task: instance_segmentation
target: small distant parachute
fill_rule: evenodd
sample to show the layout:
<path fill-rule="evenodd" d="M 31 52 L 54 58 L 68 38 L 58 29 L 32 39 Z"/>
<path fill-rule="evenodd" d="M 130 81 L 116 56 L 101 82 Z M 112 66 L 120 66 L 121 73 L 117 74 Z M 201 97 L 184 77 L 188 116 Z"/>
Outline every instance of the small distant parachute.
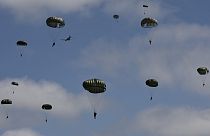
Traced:
<path fill-rule="evenodd" d="M 43 110 L 48 111 L 52 109 L 52 105 L 48 104 L 43 104 L 42 107 Z M 47 113 L 45 111 L 45 118 L 46 124 L 48 120 L 47 117 Z"/>
<path fill-rule="evenodd" d="M 147 18 L 142 19 L 141 23 L 141 27 L 146 28 L 152 28 L 157 26 L 158 25 L 158 21 L 155 19 L 147 17 Z"/>
<path fill-rule="evenodd" d="M 28 41 L 20 40 L 16 42 L 16 44 L 18 47 L 20 51 L 20 55 L 22 58 L 23 54 L 23 48 L 27 47 L 28 43 L 26 42 Z"/>
<path fill-rule="evenodd" d="M 103 94 L 106 90 L 106 85 L 104 81 L 103 80 L 92 78 L 94 79 L 90 79 L 83 82 L 83 86 L 85 90 L 87 90 L 90 94 L 94 94 L 93 98 L 90 99 L 93 99 L 97 97 L 97 96 L 101 96 L 98 94 Z M 93 100 L 92 105 L 94 109 L 94 119 L 96 119 L 97 111 L 96 113 L 96 108 L 97 106 L 95 105 L 99 104 L 100 99 L 98 97 L 98 101 L 94 101 Z"/>
<path fill-rule="evenodd" d="M 3 99 L 1 102 L 1 104 L 4 104 L 2 105 L 7 104 L 12 104 L 12 100 L 8 99 Z"/>
<path fill-rule="evenodd" d="M 209 72 L 208 68 L 206 67 L 201 67 L 197 68 L 197 70 L 198 74 L 204 76 L 208 74 Z M 205 76 L 203 79 L 203 86 L 205 86 Z"/>
<path fill-rule="evenodd" d="M 12 104 L 12 100 L 8 99 L 4 99 L 1 101 L 1 105 L 5 106 L 6 118 L 8 118 L 8 114 L 6 109 L 6 105 L 11 105 Z"/>
<path fill-rule="evenodd" d="M 113 14 L 113 18 L 116 20 L 120 19 L 119 18 L 119 15 L 115 14 L 114 16 Z"/>
<path fill-rule="evenodd" d="M 18 82 L 13 81 L 12 83 L 11 81 L 11 85 L 19 86 L 17 85 L 19 85 Z"/>
<path fill-rule="evenodd" d="M 153 87 L 153 88 L 158 86 L 158 81 L 154 79 L 147 79 L 149 80 L 145 80 L 147 81 L 145 82 L 147 86 L 152 87 Z M 152 91 L 151 94 L 150 100 L 152 100 L 153 96 L 152 98 Z"/>

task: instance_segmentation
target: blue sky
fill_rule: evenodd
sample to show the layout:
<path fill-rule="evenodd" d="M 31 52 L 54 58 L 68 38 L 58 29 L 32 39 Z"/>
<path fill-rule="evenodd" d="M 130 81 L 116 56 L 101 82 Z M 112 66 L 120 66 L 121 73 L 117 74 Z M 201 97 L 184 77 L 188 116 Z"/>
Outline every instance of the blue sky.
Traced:
<path fill-rule="evenodd" d="M 148 2 L 149 8 L 146 16 L 157 18 L 159 24 L 156 28 L 149 30 L 140 27 L 140 21 L 145 17 L 142 5 L 146 1 L 126 0 L 59 0 L 44 0 L 0 0 L 1 33 L 0 60 L 1 64 L 0 81 L 0 99 L 10 98 L 14 103 L 10 106 L 0 106 L 0 136 L 17 136 L 22 135 L 33 136 L 82 135 L 93 136 L 140 136 L 208 136 L 210 132 L 210 108 L 209 104 L 210 90 L 210 76 L 199 76 L 196 69 L 201 66 L 210 67 L 210 46 L 210 20 L 208 16 L 210 2 L 206 0 L 199 1 L 195 0 L 152 0 Z M 102 96 L 93 98 L 82 88 L 82 81 L 92 78 L 98 78 L 104 80 L 107 85 L 107 91 Z M 53 31 L 47 27 L 45 21 L 50 16 L 58 16 L 63 18 L 67 25 L 62 29 Z M 40 107 L 44 102 L 53 104 L 53 109 L 47 113 L 49 123 L 45 123 L 45 114 Z M 23 50 L 23 57 L 20 57 L 20 52 L 16 45 L 16 40 L 26 40 L 29 44 Z M 97 120 L 93 119 L 91 103 L 96 98 L 99 103 Z M 145 85 L 145 81 L 150 78 L 156 78 L 160 85 L 156 88 L 150 88 Z M 68 36 L 72 35 L 72 40 L 68 42 L 59 40 Z M 56 46 L 52 48 L 52 35 L 56 37 Z M 119 14 L 121 18 L 117 21 L 112 18 L 113 14 Z M 10 85 L 11 81 L 17 81 L 20 85 L 16 87 Z M 147 40 L 151 38 L 153 42 L 151 47 Z M 149 101 L 151 91 L 153 95 L 153 100 Z M 205 80 L 206 86 L 202 87 L 203 80 Z M 9 118 L 4 118 L 8 112 Z M 11 94 L 13 89 L 16 94 Z"/>

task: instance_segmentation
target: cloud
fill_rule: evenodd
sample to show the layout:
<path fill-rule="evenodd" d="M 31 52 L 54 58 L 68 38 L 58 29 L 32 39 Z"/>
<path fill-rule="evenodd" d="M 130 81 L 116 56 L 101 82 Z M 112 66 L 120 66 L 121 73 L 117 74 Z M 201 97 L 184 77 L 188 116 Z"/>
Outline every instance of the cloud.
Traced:
<path fill-rule="evenodd" d="M 5 99 L 10 99 L 14 102 L 11 106 L 9 105 L 1 106 L 2 110 L 3 110 L 1 116 L 1 120 L 0 127 L 8 127 L 12 124 L 13 126 L 17 125 L 18 127 L 21 123 L 24 124 L 35 124 L 42 120 L 43 120 L 45 114 L 41 107 L 41 105 L 47 103 L 51 104 L 53 109 L 46 113 L 50 116 L 53 116 L 57 118 L 67 118 L 71 119 L 79 116 L 86 111 L 90 109 L 90 106 L 88 98 L 84 93 L 76 94 L 78 95 L 72 93 L 68 90 L 64 89 L 63 87 L 56 83 L 45 81 L 34 81 L 27 78 L 19 78 L 15 79 L 6 79 L 0 81 L 0 100 Z M 19 84 L 19 86 L 12 86 L 10 83 L 13 81 L 17 81 Z M 9 120 L 5 120 L 5 114 L 9 114 Z M 14 95 L 13 93 L 14 90 Z"/>
<path fill-rule="evenodd" d="M 3 1 L 5 0 L 0 0 L 0 3 L 1 7 L 6 9 L 10 11 L 16 15 L 20 18 L 23 19 L 27 17 L 28 19 L 41 18 L 39 17 L 45 15 L 49 12 L 54 13 L 52 12 L 64 13 L 75 12 L 79 12 L 91 9 L 91 8 L 96 6 L 100 4 L 103 0 L 60 0 L 59 2 L 56 0 L 44 0 L 46 1 L 38 0 L 11 0 Z"/>
<path fill-rule="evenodd" d="M 148 78 L 155 78 L 159 81 L 160 87 L 169 86 L 173 87 L 177 86 L 190 89 L 191 90 L 203 93 L 208 93 L 208 91 L 201 91 L 200 90 L 202 86 L 202 82 L 204 81 L 208 84 L 203 88 L 205 90 L 209 87 L 208 83 L 210 80 L 208 76 L 201 76 L 197 73 L 196 69 L 201 66 L 205 66 L 210 68 L 210 63 L 208 60 L 210 57 L 210 50 L 207 45 L 210 43 L 210 26 L 203 26 L 196 24 L 191 24 L 182 23 L 174 25 L 175 24 L 166 25 L 163 27 L 161 26 L 155 29 L 134 37 L 130 38 L 130 40 L 126 42 L 116 41 L 111 41 L 107 42 L 106 40 L 99 39 L 93 42 L 91 46 L 89 46 L 82 51 L 80 57 L 77 61 L 78 64 L 80 64 L 81 68 L 89 69 L 93 69 L 97 72 L 103 73 L 107 75 L 116 75 L 121 78 L 122 73 L 128 75 L 130 81 L 132 77 L 134 81 L 136 78 L 140 81 L 144 80 Z M 149 44 L 147 40 L 151 38 L 153 42 L 151 46 Z"/>
<path fill-rule="evenodd" d="M 26 129 L 25 127 L 25 129 L 11 130 L 9 130 L 3 133 L 1 136 L 42 136 L 42 135 L 30 129 Z"/>
<path fill-rule="evenodd" d="M 139 114 L 133 127 L 135 128 L 137 132 L 149 134 L 148 135 L 166 136 L 170 135 L 171 136 L 184 136 L 182 135 L 189 136 L 208 136 L 210 132 L 209 128 L 210 126 L 210 109 L 202 110 L 190 108 L 173 108 L 155 107 L 157 108 L 152 108 L 142 112 Z"/>

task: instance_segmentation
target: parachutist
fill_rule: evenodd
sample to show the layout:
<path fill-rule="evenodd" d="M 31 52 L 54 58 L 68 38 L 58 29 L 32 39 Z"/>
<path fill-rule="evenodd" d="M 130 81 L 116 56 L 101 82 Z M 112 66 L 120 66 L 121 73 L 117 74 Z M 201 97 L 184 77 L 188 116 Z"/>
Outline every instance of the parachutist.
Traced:
<path fill-rule="evenodd" d="M 205 83 L 203 83 L 203 88 L 205 85 Z"/>
<path fill-rule="evenodd" d="M 45 122 L 47 123 L 48 120 L 46 118 Z"/>
<path fill-rule="evenodd" d="M 55 46 L 55 42 L 53 42 L 52 47 Z"/>
<path fill-rule="evenodd" d="M 21 52 L 20 56 L 22 57 L 23 56 Z"/>
<path fill-rule="evenodd" d="M 8 119 L 8 116 L 6 116 L 6 119 Z"/>
<path fill-rule="evenodd" d="M 154 98 L 151 96 L 150 99 L 150 101 Z"/>
<path fill-rule="evenodd" d="M 70 41 L 72 37 L 69 35 L 66 39 L 62 39 L 65 41 Z"/>
<path fill-rule="evenodd" d="M 94 119 L 96 119 L 97 114 L 98 113 L 94 112 Z"/>
<path fill-rule="evenodd" d="M 152 41 L 150 39 L 149 42 L 150 46 L 152 43 Z"/>

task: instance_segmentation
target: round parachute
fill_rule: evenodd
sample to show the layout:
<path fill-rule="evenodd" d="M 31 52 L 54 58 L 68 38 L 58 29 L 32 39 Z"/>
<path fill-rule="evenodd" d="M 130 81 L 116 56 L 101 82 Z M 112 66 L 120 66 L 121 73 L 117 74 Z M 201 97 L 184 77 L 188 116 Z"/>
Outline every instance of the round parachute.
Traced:
<path fill-rule="evenodd" d="M 147 86 L 152 87 L 157 87 L 158 85 L 158 81 L 154 79 L 149 79 L 145 82 Z"/>
<path fill-rule="evenodd" d="M 1 104 L 12 104 L 12 101 L 9 99 L 3 99 L 1 102 Z"/>
<path fill-rule="evenodd" d="M 119 19 L 119 15 L 115 15 L 117 14 L 113 15 L 114 20 L 115 19 Z"/>
<path fill-rule="evenodd" d="M 48 104 L 43 104 L 42 107 L 43 110 L 51 110 L 52 109 L 52 105 Z"/>
<path fill-rule="evenodd" d="M 197 70 L 197 72 L 201 75 L 205 75 L 209 73 L 209 72 L 208 68 L 204 67 L 199 67 Z"/>
<path fill-rule="evenodd" d="M 20 40 L 16 42 L 17 46 L 27 46 L 27 42 L 23 40 Z"/>
<path fill-rule="evenodd" d="M 65 26 L 65 22 L 64 22 L 63 18 L 59 17 L 50 17 L 48 18 L 47 18 L 46 22 L 47 26 L 54 28 L 61 28 Z"/>
<path fill-rule="evenodd" d="M 84 89 L 90 92 L 91 93 L 97 94 L 98 93 L 102 93 L 106 91 L 106 84 L 104 83 L 105 82 L 99 79 L 90 79 L 85 81 L 84 80 L 83 85 Z"/>
<path fill-rule="evenodd" d="M 152 28 L 157 26 L 158 24 L 157 20 L 156 20 L 152 18 L 144 18 L 141 22 L 141 27 L 146 28 Z"/>
<path fill-rule="evenodd" d="M 12 85 L 18 86 L 19 85 L 18 82 L 13 82 L 15 81 L 11 82 L 11 86 Z"/>

